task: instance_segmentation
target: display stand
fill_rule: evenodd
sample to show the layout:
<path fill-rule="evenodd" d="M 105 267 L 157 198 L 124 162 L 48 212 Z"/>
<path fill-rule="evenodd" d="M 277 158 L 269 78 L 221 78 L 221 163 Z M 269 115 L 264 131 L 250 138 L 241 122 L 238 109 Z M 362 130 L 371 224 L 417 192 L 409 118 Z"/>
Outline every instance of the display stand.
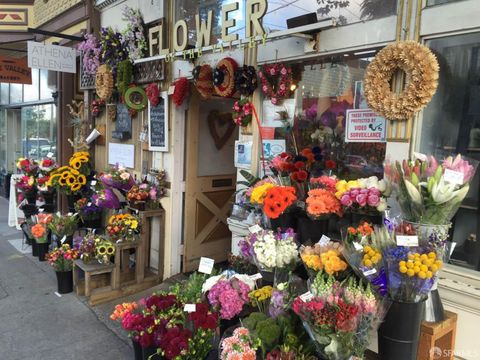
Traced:
<path fill-rule="evenodd" d="M 107 286 L 111 289 L 113 289 L 113 282 L 116 276 L 117 271 L 115 265 L 111 264 L 107 265 L 94 262 L 90 264 L 85 264 L 82 260 L 78 259 L 74 261 L 73 274 L 73 284 L 77 295 L 85 295 L 86 297 L 90 297 L 92 293 L 96 290 L 93 288 L 92 277 L 99 275 L 106 274 L 110 274 L 110 285 Z M 80 270 L 84 272 L 85 278 L 82 284 L 79 279 L 79 274 Z"/>
<path fill-rule="evenodd" d="M 458 317 L 456 313 L 445 311 L 445 320 L 436 323 L 422 322 L 419 347 L 417 357 L 418 360 L 425 360 L 446 359 L 453 360 L 454 358 L 455 341 L 456 333 L 457 319 Z"/>

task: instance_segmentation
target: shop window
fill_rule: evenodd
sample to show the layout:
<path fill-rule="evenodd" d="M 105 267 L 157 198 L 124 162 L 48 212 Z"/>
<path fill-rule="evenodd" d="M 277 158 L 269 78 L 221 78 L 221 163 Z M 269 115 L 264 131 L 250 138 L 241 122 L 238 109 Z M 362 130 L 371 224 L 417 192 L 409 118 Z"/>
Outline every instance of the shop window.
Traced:
<path fill-rule="evenodd" d="M 427 0 L 427 6 L 431 6 L 443 4 L 455 2 L 462 1 L 464 0 Z"/>
<path fill-rule="evenodd" d="M 30 85 L 24 85 L 24 102 L 38 101 L 39 99 L 39 70 L 37 69 L 32 69 L 31 74 L 32 72 L 32 84 Z"/>
<path fill-rule="evenodd" d="M 423 112 L 423 118 L 418 132 L 417 143 L 417 150 L 423 153 L 436 155 L 441 158 L 446 154 L 460 153 L 468 158 L 480 161 L 480 33 L 474 33 L 435 39 L 427 42 L 427 46 L 431 48 L 437 56 L 440 66 L 440 80 L 437 92 L 428 106 Z M 480 242 L 477 238 L 479 231 L 479 202 L 480 172 L 477 168 L 476 174 L 470 186 L 470 191 L 453 221 L 451 237 L 456 246 L 452 254 L 451 262 L 457 265 L 480 270 Z"/>
<path fill-rule="evenodd" d="M 56 158 L 56 107 L 52 104 L 47 104 L 38 106 L 24 107 L 23 106 L 21 114 L 22 140 L 22 154 L 23 156 L 35 159 L 44 159 L 50 151 Z"/>
<path fill-rule="evenodd" d="M 19 84 L 10 84 L 10 104 L 14 104 L 21 103 L 23 100 L 23 85 Z"/>
<path fill-rule="evenodd" d="M 9 104 L 9 84 L 7 83 L 1 83 L 0 86 L 0 104 L 4 105 Z"/>
<path fill-rule="evenodd" d="M 42 100 L 51 99 L 52 97 L 52 91 L 53 90 L 48 87 L 48 70 L 40 70 L 40 99 Z"/>
<path fill-rule="evenodd" d="M 0 176 L 2 176 L 2 174 L 6 173 L 7 165 L 7 158 L 6 154 L 7 150 L 7 131 L 5 115 L 5 111 L 2 109 L 0 109 Z"/>
<path fill-rule="evenodd" d="M 340 177 L 348 179 L 371 176 L 383 177 L 383 163 L 385 156 L 386 142 L 371 142 L 345 143 L 346 114 L 348 109 L 368 109 L 367 105 L 363 97 L 363 77 L 371 58 L 353 58 L 346 61 L 345 56 L 323 62 L 315 62 L 299 65 L 302 72 L 302 79 L 298 84 L 293 98 L 284 100 L 282 104 L 271 110 L 270 100 L 265 100 L 263 115 L 267 120 L 273 116 L 284 111 L 290 119 L 285 123 L 289 126 L 275 128 L 273 139 L 286 139 L 286 147 L 289 152 L 297 152 L 307 147 L 321 147 L 324 158 L 334 160 L 337 166 L 333 172 Z M 270 136 L 265 130 L 265 138 Z"/>

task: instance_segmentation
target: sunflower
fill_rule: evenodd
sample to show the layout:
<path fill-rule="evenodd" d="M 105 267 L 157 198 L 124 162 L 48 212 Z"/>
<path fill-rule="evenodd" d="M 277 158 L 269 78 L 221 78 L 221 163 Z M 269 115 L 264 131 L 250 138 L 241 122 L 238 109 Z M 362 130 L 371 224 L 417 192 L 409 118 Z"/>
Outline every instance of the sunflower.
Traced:
<path fill-rule="evenodd" d="M 106 250 L 107 255 L 113 255 L 115 252 L 115 248 L 112 246 L 108 246 Z"/>
<path fill-rule="evenodd" d="M 105 255 L 107 251 L 107 250 L 106 246 L 102 245 L 97 248 L 97 253 L 100 255 Z"/>
<path fill-rule="evenodd" d="M 73 175 L 69 175 L 66 179 L 66 181 L 67 185 L 71 187 L 72 185 L 76 183 L 76 179 Z"/>
<path fill-rule="evenodd" d="M 78 174 L 77 180 L 80 185 L 85 185 L 86 183 L 86 179 L 85 175 L 81 174 L 79 176 Z"/>
<path fill-rule="evenodd" d="M 65 186 L 67 185 L 67 181 L 66 178 L 60 177 L 60 180 L 59 178 L 58 182 L 61 186 Z"/>
<path fill-rule="evenodd" d="M 72 168 L 77 170 L 80 169 L 80 168 L 82 164 L 79 160 L 75 159 L 70 159 L 69 163 Z"/>
<path fill-rule="evenodd" d="M 80 172 L 73 168 L 70 169 L 72 170 L 70 170 L 73 175 L 77 176 L 81 173 Z"/>
<path fill-rule="evenodd" d="M 77 157 L 83 156 L 87 156 L 88 158 L 89 154 L 90 153 L 83 151 L 79 151 L 81 152 L 75 152 L 72 156 L 72 158 Z"/>
<path fill-rule="evenodd" d="M 79 191 L 81 189 L 82 185 L 77 182 L 72 185 L 70 187 L 73 192 Z"/>
<path fill-rule="evenodd" d="M 82 163 L 87 163 L 89 160 L 90 159 L 86 156 L 79 156 L 81 157 L 77 157 L 76 160 L 81 162 Z"/>
<path fill-rule="evenodd" d="M 66 180 L 70 175 L 71 177 L 71 172 L 67 171 L 65 171 L 61 173 L 61 178 Z"/>

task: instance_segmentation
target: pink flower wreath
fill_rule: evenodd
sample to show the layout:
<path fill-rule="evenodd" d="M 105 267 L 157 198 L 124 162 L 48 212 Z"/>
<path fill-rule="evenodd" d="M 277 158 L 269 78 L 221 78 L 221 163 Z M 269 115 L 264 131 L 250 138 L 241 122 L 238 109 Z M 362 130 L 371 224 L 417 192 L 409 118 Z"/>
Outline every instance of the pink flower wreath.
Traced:
<path fill-rule="evenodd" d="M 290 87 L 292 83 L 292 69 L 281 63 L 273 64 L 266 65 L 262 67 L 258 74 L 261 81 L 262 87 L 261 87 L 263 92 L 267 97 L 271 99 L 272 104 L 276 105 L 281 100 L 289 96 L 290 94 Z"/>

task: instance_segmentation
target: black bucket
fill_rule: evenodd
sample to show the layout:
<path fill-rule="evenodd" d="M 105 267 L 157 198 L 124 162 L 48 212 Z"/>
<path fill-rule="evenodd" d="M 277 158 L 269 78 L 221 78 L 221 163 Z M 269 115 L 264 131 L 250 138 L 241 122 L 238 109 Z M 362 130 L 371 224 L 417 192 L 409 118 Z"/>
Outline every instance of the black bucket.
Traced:
<path fill-rule="evenodd" d="M 80 222 L 79 227 L 82 228 L 98 229 L 102 228 L 102 219 L 100 215 L 99 217 L 91 219 L 86 219 Z"/>
<path fill-rule="evenodd" d="M 291 212 L 287 212 L 280 215 L 278 218 L 274 219 L 270 219 L 270 222 L 272 230 L 276 231 L 280 229 L 281 230 L 285 230 L 289 228 L 297 229 L 296 228 L 297 224 L 296 223 L 296 218 L 295 214 Z"/>
<path fill-rule="evenodd" d="M 307 217 L 301 217 L 297 219 L 297 231 L 298 241 L 302 244 L 310 243 L 311 244 L 315 244 L 321 239 L 322 235 L 327 235 L 328 231 L 329 221 L 328 219 L 316 220 L 311 219 Z"/>
<path fill-rule="evenodd" d="M 38 255 L 39 261 L 46 261 L 46 259 L 45 258 L 49 251 L 49 243 L 47 242 L 45 243 L 37 243 Z"/>
<path fill-rule="evenodd" d="M 38 214 L 38 209 L 36 205 L 30 204 L 26 204 L 22 206 L 21 209 L 23 211 L 25 219 L 28 219 L 32 216 Z"/>
<path fill-rule="evenodd" d="M 143 360 L 159 360 L 163 359 L 163 357 L 157 354 L 157 348 L 153 346 L 147 348 L 143 348 Z"/>
<path fill-rule="evenodd" d="M 417 303 L 412 303 L 393 301 L 391 306 L 388 311 L 384 320 L 378 330 L 378 343 L 379 355 L 381 359 L 396 360 L 416 360 L 419 341 L 421 324 L 424 316 L 425 300 Z"/>
<path fill-rule="evenodd" d="M 52 205 L 54 204 L 55 196 L 56 195 L 55 191 L 50 191 L 46 192 L 43 192 L 41 193 L 45 202 L 46 205 Z"/>
<path fill-rule="evenodd" d="M 24 196 L 28 203 L 29 204 L 34 205 L 36 204 L 37 196 L 37 190 L 31 190 L 33 191 L 24 192 Z"/>
<path fill-rule="evenodd" d="M 376 225 L 383 225 L 383 216 L 380 214 L 376 215 L 370 214 L 365 214 L 353 212 L 350 214 L 351 219 L 350 224 L 357 225 L 366 222 Z"/>
<path fill-rule="evenodd" d="M 37 242 L 33 239 L 31 242 L 32 256 L 37 257 L 38 257 L 38 246 Z"/>
<path fill-rule="evenodd" d="M 133 339 L 132 338 L 132 342 L 134 353 L 134 360 L 143 360 L 143 352 L 141 347 L 139 343 Z"/>
<path fill-rule="evenodd" d="M 63 294 L 69 293 L 73 291 L 73 274 L 72 269 L 71 271 L 61 272 L 56 272 L 58 293 Z"/>

